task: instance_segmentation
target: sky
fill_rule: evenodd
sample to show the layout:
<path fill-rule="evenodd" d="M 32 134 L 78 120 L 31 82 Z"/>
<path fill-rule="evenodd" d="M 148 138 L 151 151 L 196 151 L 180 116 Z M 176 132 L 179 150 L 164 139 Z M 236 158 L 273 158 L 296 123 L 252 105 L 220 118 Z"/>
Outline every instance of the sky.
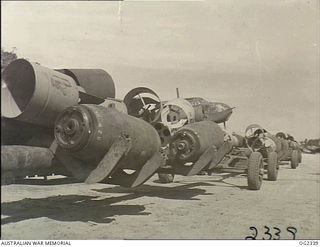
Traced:
<path fill-rule="evenodd" d="M 319 0 L 270 0 L 266 1 L 252 0 L 164 1 L 134 1 L 126 0 L 122 2 L 92 1 L 75 1 L 71 2 L 59 1 L 20 1 L 1 2 L 1 46 L 8 51 L 14 49 L 19 57 L 27 58 L 49 68 L 100 68 L 106 70 L 113 77 L 116 87 L 116 97 L 122 99 L 128 91 L 135 87 L 142 86 L 149 87 L 157 92 L 161 99 L 168 100 L 176 97 L 175 87 L 179 88 L 181 97 L 199 96 L 211 101 L 223 102 L 236 108 L 227 125 L 229 130 L 242 133 L 249 124 L 258 123 L 271 132 L 282 131 L 289 133 L 299 139 L 320 137 L 319 31 L 320 27 Z"/>

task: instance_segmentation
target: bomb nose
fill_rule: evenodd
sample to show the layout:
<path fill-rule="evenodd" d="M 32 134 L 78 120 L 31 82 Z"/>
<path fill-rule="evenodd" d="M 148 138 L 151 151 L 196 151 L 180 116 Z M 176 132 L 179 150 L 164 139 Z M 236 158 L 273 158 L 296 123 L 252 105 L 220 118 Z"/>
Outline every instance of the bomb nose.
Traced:
<path fill-rule="evenodd" d="M 61 113 L 58 117 L 55 124 L 55 137 L 57 142 L 62 148 L 75 150 L 79 149 L 88 142 L 91 132 L 90 123 L 92 120 L 90 116 L 84 107 L 80 106 L 77 106 L 68 108 Z"/>
<path fill-rule="evenodd" d="M 68 135 L 71 135 L 77 132 L 78 130 L 79 132 L 79 125 L 80 127 L 79 121 L 78 121 L 75 119 L 69 119 L 67 123 L 64 126 L 64 130 L 63 128 L 64 132 Z"/>
<path fill-rule="evenodd" d="M 177 142 L 177 149 L 180 151 L 185 151 L 183 150 L 187 149 L 188 144 L 185 140 L 181 140 L 178 144 Z"/>

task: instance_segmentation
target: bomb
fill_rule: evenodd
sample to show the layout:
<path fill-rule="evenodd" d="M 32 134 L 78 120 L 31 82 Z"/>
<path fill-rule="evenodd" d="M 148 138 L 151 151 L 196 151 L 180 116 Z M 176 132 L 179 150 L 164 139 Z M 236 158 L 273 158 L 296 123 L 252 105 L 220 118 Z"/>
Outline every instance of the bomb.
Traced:
<path fill-rule="evenodd" d="M 2 151 L 2 156 L 12 158 L 3 158 L 1 166 L 2 171 L 8 171 L 14 175 L 18 174 L 38 175 L 44 169 L 51 173 L 50 167 L 53 163 L 47 160 L 48 155 L 42 155 L 50 150 L 48 150 L 54 140 L 53 130 L 54 122 L 59 113 L 68 107 L 82 103 L 101 104 L 106 107 L 113 106 L 123 112 L 127 112 L 125 104 L 122 101 L 113 99 L 115 95 L 115 88 L 114 83 L 111 77 L 106 71 L 99 69 L 71 69 L 53 70 L 35 63 L 30 62 L 24 59 L 17 59 L 8 65 L 2 73 L 1 86 L 1 127 L 3 134 L 1 139 Z M 32 160 L 32 165 L 28 164 L 29 160 Z"/>
<path fill-rule="evenodd" d="M 177 161 L 184 162 L 193 162 L 197 161 L 204 152 L 210 147 L 214 146 L 218 148 L 223 144 L 224 140 L 224 134 L 220 127 L 216 123 L 209 121 L 201 121 L 203 122 L 193 123 L 185 126 L 179 129 L 174 135 L 171 142 L 170 147 L 170 151 L 171 157 Z"/>
<path fill-rule="evenodd" d="M 212 162 L 214 162 L 214 165 L 230 150 L 231 144 L 224 141 L 224 133 L 220 127 L 216 123 L 209 121 L 200 121 L 202 122 L 193 123 L 186 125 L 179 129 L 172 137 L 169 147 L 169 158 L 168 162 L 173 168 L 175 173 L 188 176 L 196 175 L 197 174 Z M 226 142 L 229 146 L 224 146 Z"/>
<path fill-rule="evenodd" d="M 57 149 L 57 157 L 74 175 L 88 183 L 103 182 L 110 182 L 124 186 L 133 187 L 137 186 L 144 182 L 155 173 L 158 168 L 163 164 L 163 160 L 160 154 L 160 139 L 156 131 L 151 125 L 144 121 L 120 112 L 112 107 L 106 107 L 88 104 L 75 106 L 68 108 L 59 115 L 56 121 L 54 130 L 55 138 L 59 147 L 59 153 Z M 132 174 L 126 173 L 125 169 L 134 170 Z"/>

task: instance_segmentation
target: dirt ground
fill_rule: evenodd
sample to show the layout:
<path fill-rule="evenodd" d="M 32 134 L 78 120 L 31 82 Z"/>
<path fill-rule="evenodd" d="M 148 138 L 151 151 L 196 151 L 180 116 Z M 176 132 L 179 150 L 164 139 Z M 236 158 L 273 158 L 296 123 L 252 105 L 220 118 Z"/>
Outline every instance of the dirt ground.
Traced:
<path fill-rule="evenodd" d="M 247 236 L 252 236 L 254 231 L 249 227 L 255 227 L 258 232 L 257 239 L 269 238 L 266 227 L 270 228 L 269 232 L 273 238 L 292 239 L 294 230 L 292 227 L 296 228 L 295 239 L 320 239 L 320 156 L 304 154 L 303 162 L 296 170 L 290 169 L 288 163 L 280 167 L 278 182 L 264 180 L 260 191 L 249 191 L 246 187 L 247 183 L 245 175 L 232 175 L 225 173 L 219 175 L 186 177 L 177 176 L 173 184 L 162 184 L 156 183 L 157 175 L 150 179 L 147 183 L 136 189 L 126 189 L 118 186 L 98 184 L 88 185 L 77 183 L 67 178 L 52 178 L 46 182 L 42 180 L 28 180 L 21 184 L 2 186 L 1 190 L 1 229 L 2 239 L 243 239 Z"/>

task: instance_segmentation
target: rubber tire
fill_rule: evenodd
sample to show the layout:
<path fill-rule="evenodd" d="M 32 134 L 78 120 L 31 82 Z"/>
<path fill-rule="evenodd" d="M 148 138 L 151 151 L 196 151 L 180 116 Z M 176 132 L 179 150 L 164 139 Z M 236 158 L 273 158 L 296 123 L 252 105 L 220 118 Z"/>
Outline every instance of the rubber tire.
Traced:
<path fill-rule="evenodd" d="M 291 167 L 292 169 L 296 169 L 299 163 L 299 155 L 298 150 L 293 150 L 292 152 L 291 163 Z"/>
<path fill-rule="evenodd" d="M 298 150 L 299 158 L 299 163 L 303 162 L 302 161 L 302 154 L 301 150 Z"/>
<path fill-rule="evenodd" d="M 278 156 L 276 152 L 272 151 L 273 152 L 269 152 L 268 155 L 267 164 L 268 162 L 267 171 L 267 176 L 269 181 L 275 181 L 277 180 L 278 172 Z"/>
<path fill-rule="evenodd" d="M 174 179 L 174 174 L 168 174 L 162 173 L 158 173 L 159 182 L 162 183 L 172 183 Z"/>
<path fill-rule="evenodd" d="M 263 174 L 261 177 L 261 171 L 264 170 L 263 158 L 260 152 L 253 152 L 250 156 L 248 162 L 247 180 L 248 184 L 248 189 L 251 190 L 259 190 L 262 184 L 263 178 Z"/>

